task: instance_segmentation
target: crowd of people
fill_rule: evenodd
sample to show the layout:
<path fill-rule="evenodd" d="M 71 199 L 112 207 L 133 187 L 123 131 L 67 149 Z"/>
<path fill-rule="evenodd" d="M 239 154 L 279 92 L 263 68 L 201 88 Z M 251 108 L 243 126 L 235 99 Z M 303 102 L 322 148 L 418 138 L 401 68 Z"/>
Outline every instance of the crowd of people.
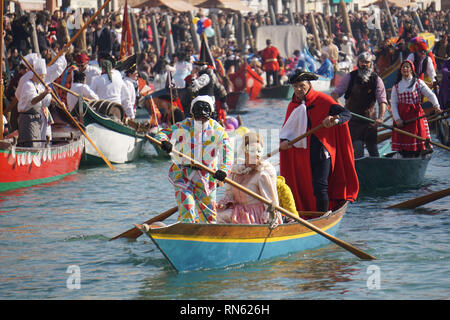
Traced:
<path fill-rule="evenodd" d="M 268 13 L 249 13 L 243 17 L 251 33 L 241 44 L 237 42 L 236 14 L 217 13 L 217 22 L 220 34 L 209 47 L 205 45 L 206 36 L 202 36 L 200 55 L 195 51 L 190 14 L 171 12 L 171 30 L 168 34 L 163 12 L 145 9 L 136 15 L 137 34 L 141 51 L 135 62 L 119 71 L 115 67 L 121 56 L 122 16 L 121 12 L 111 12 L 96 18 L 69 49 L 65 46 L 92 14 L 75 11 L 37 12 L 36 19 L 22 12 L 5 15 L 5 94 L 10 130 L 18 129 L 19 145 L 25 147 L 39 146 L 32 143 L 51 137 L 51 120 L 46 109 L 52 103 L 48 87 L 43 85 L 21 60 L 22 55 L 48 85 L 54 81 L 90 99 L 110 100 L 123 106 L 126 120 L 136 118 L 136 109 L 143 87 L 152 85 L 154 92 L 162 92 L 147 109 L 157 124 L 167 123 L 158 134 L 163 150 L 170 153 L 173 147 L 170 141 L 174 130 L 183 131 L 195 141 L 183 149 L 188 150 L 194 145 L 208 151 L 209 157 L 205 163 L 217 172 L 212 176 L 190 164 L 174 163 L 168 176 L 174 185 L 180 221 L 211 223 L 217 220 L 227 222 L 267 223 L 266 207 L 241 196 L 231 189 L 227 189 L 227 199 L 216 204 L 215 194 L 216 180 L 224 181 L 228 174 L 251 185 L 277 204 L 277 179 L 271 166 L 262 159 L 262 138 L 254 133 L 247 135 L 241 147 L 242 165 L 234 165 L 227 134 L 223 128 L 227 110 L 226 95 L 234 90 L 228 76 L 236 71 L 244 61 L 265 79 L 267 87 L 285 83 L 294 86 L 294 95 L 288 109 L 283 127 L 286 133 L 292 128 L 298 134 L 298 127 L 305 131 L 321 123 L 326 129 L 311 135 L 306 146 L 290 146 L 291 134 L 280 142 L 281 173 L 292 190 L 297 209 L 327 212 L 337 206 L 336 200 L 356 200 L 358 185 L 353 158 L 362 156 L 365 144 L 371 156 L 379 156 L 376 143 L 377 125 L 383 123 L 387 107 L 391 105 L 395 124 L 407 130 L 404 119 L 424 115 L 420 103 L 422 96 L 428 97 L 437 113 L 444 108 L 448 95 L 440 101 L 424 81 L 437 84 L 440 67 L 448 69 L 449 50 L 448 37 L 448 12 L 429 9 L 416 11 L 421 22 L 411 19 L 411 11 L 392 7 L 393 32 L 387 14 L 381 13 L 380 28 L 372 29 L 369 24 L 370 12 L 352 12 L 348 14 L 351 30 L 347 30 L 342 16 L 315 14 L 316 19 L 325 21 L 325 28 L 318 29 L 319 43 L 312 35 L 317 24 L 311 21 L 312 15 L 293 14 L 291 19 L 286 15 L 276 15 L 276 24 L 303 24 L 308 32 L 306 51 L 295 50 L 290 57 L 282 57 L 268 38 L 266 48 L 257 52 L 252 42 L 259 26 L 274 24 Z M 429 151 L 429 146 L 421 141 L 393 135 L 393 148 L 406 156 L 417 156 Z M 408 62 L 402 64 L 389 101 L 380 73 L 400 56 Z M 347 71 L 331 96 L 314 90 L 314 80 L 321 76 L 332 79 L 336 71 Z M 70 111 L 76 112 L 77 99 L 59 87 L 56 93 Z M 417 36 L 421 28 L 438 38 L 433 52 Z M 429 140 L 428 126 L 422 116 L 413 133 Z M 375 127 L 352 117 L 352 112 L 366 116 L 375 121 Z M 176 95 L 171 89 L 186 88 L 189 94 L 187 98 Z M 169 55 L 168 35 L 173 36 L 174 50 Z M 342 95 L 346 98 L 345 109 L 337 101 Z M 256 154 L 257 161 L 251 164 L 248 160 L 252 152 Z M 156 21 L 158 38 L 151 26 Z M 278 214 L 272 220 L 284 223 Z M 197 19 L 206 19 L 201 11 Z M 351 63 L 343 69 L 343 61 Z M 347 188 L 339 188 L 345 181 Z M 194 134 L 198 128 L 202 135 Z M 303 184 L 306 178 L 311 184 Z"/>

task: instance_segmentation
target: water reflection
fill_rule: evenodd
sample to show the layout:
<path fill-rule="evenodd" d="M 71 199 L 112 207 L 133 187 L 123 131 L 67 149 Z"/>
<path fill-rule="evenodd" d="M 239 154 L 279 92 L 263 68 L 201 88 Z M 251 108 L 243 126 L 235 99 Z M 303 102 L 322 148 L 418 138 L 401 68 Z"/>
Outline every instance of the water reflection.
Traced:
<path fill-rule="evenodd" d="M 193 299 L 231 299 L 241 300 L 250 299 L 254 300 L 265 299 L 302 299 L 308 292 L 308 298 L 313 298 L 316 293 L 329 291 L 341 295 L 348 292 L 348 285 L 343 286 L 339 284 L 355 281 L 355 275 L 360 273 L 360 269 L 354 266 L 360 262 L 349 260 L 341 260 L 332 257 L 337 248 L 332 245 L 325 248 L 300 253 L 275 259 L 221 269 L 213 270 L 203 270 L 177 274 L 169 265 L 157 274 L 143 280 L 138 299 Z M 323 293 L 316 297 L 323 297 Z"/>

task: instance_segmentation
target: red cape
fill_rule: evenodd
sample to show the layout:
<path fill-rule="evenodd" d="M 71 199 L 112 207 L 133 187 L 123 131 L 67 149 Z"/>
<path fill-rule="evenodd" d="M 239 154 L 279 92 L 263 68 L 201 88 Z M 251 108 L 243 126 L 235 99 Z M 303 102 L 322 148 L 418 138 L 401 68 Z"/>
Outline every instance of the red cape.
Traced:
<path fill-rule="evenodd" d="M 314 133 L 331 155 L 331 169 L 329 177 L 328 193 L 330 201 L 330 210 L 345 200 L 355 201 L 357 197 L 359 189 L 359 185 L 354 163 L 353 147 L 347 122 L 330 128 L 322 128 Z M 308 136 L 308 149 L 297 148 L 293 147 L 285 151 L 280 152 L 280 174 L 285 177 L 287 184 L 292 190 L 298 211 L 313 211 L 317 210 L 312 184 L 312 177 L 309 152 L 310 138 Z M 321 124 L 323 119 L 329 115 L 330 107 L 337 102 L 331 97 L 323 93 L 312 90 L 307 94 L 305 103 L 308 111 L 307 112 L 311 126 L 308 130 Z M 286 114 L 285 123 L 292 112 L 301 102 L 297 100 L 295 94 L 288 107 Z"/>

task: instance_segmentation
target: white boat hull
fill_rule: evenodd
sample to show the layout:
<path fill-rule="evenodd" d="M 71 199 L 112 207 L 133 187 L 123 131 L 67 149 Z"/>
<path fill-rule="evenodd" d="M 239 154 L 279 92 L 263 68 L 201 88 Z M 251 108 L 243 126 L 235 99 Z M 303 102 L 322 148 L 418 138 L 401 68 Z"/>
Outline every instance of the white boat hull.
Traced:
<path fill-rule="evenodd" d="M 113 131 L 95 123 L 87 125 L 86 132 L 89 137 L 101 152 L 110 162 L 119 164 L 134 161 L 139 157 L 144 143 L 144 138 L 134 137 Z M 85 141 L 85 153 L 90 156 L 101 157 L 97 151 L 89 141 Z"/>

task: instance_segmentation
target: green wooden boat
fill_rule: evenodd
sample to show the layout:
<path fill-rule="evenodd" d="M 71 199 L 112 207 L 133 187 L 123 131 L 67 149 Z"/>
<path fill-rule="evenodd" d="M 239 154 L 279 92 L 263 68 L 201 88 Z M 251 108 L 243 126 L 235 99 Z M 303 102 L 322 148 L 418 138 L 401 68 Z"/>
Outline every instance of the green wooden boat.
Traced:
<path fill-rule="evenodd" d="M 134 161 L 141 156 L 143 146 L 147 141 L 145 134 L 140 132 L 131 126 L 124 124 L 121 120 L 124 115 L 120 105 L 105 101 L 99 100 L 94 103 L 85 106 L 83 118 L 86 133 L 107 159 L 112 163 L 120 164 Z M 86 142 L 84 152 L 81 163 L 86 165 L 105 163 L 96 150 L 90 143 Z"/>
<path fill-rule="evenodd" d="M 260 92 L 260 98 L 269 99 L 280 99 L 291 100 L 294 92 L 292 85 L 278 85 L 280 86 L 267 87 L 263 87 Z"/>
<path fill-rule="evenodd" d="M 383 149 L 389 149 L 385 152 L 381 150 L 380 157 L 363 157 L 355 160 L 355 166 L 359 181 L 361 193 L 369 193 L 385 189 L 395 189 L 415 187 L 421 185 L 424 179 L 425 173 L 431 158 L 431 154 L 424 155 L 416 158 L 401 158 L 397 152 L 390 150 L 390 143 Z"/>

